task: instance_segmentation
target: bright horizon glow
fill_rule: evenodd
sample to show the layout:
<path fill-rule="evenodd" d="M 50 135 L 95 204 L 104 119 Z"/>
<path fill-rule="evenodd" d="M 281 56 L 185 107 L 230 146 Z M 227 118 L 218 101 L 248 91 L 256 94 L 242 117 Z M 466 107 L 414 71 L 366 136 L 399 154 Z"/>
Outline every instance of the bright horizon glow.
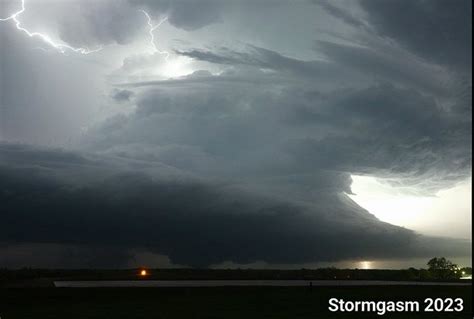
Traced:
<path fill-rule="evenodd" d="M 361 262 L 360 263 L 360 267 L 363 269 L 372 269 L 372 266 L 370 261 L 363 261 Z"/>
<path fill-rule="evenodd" d="M 401 192 L 401 190 L 380 181 L 374 177 L 353 175 L 352 190 L 356 195 L 349 195 L 351 199 L 383 221 L 396 225 L 408 228 L 427 235 L 444 236 L 462 238 L 471 238 L 471 214 L 472 210 L 471 201 L 471 178 L 449 189 L 441 190 L 434 196 L 418 196 Z"/>

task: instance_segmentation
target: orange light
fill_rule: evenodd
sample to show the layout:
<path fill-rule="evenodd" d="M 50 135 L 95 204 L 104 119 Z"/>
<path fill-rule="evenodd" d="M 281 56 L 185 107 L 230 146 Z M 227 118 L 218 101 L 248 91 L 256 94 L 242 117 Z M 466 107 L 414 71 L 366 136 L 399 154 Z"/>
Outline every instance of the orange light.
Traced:
<path fill-rule="evenodd" d="M 146 276 L 147 275 L 147 271 L 145 270 L 141 270 L 140 273 L 141 276 Z"/>

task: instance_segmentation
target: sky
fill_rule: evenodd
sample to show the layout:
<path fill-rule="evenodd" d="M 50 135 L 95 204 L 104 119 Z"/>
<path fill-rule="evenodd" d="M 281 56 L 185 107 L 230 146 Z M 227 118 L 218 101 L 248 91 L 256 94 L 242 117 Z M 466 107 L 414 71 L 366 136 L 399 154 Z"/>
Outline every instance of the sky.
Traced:
<path fill-rule="evenodd" d="M 371 268 L 423 267 L 433 256 L 445 256 L 463 265 L 471 264 L 472 60 L 472 3 L 468 0 L 361 0 L 355 1 L 285 0 L 175 0 L 0 0 L 0 267 L 229 267 L 288 268 L 328 266 Z"/>

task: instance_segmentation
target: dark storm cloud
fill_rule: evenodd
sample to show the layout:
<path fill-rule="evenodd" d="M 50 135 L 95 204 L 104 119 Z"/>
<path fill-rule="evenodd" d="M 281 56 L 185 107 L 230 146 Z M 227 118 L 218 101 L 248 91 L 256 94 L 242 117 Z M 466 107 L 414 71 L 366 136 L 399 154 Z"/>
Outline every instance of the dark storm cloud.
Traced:
<path fill-rule="evenodd" d="M 214 52 L 196 49 L 187 51 L 176 51 L 178 54 L 202 61 L 218 64 L 231 65 L 237 66 L 242 65 L 265 69 L 269 69 L 281 71 L 286 71 L 300 76 L 304 75 L 309 76 L 313 76 L 319 73 L 322 76 L 327 76 L 335 71 L 336 66 L 330 63 L 319 61 L 305 61 L 287 57 L 282 55 L 277 52 L 263 48 L 254 46 L 248 46 L 248 52 L 243 52 L 233 51 L 226 48 L 222 48 Z"/>
<path fill-rule="evenodd" d="M 42 243 L 98 247 L 97 252 L 85 250 L 96 259 L 91 265 L 99 265 L 110 256 L 118 259 L 120 254 L 114 254 L 114 246 L 124 249 L 145 248 L 153 252 L 166 255 L 175 263 L 204 266 L 229 260 L 238 263 L 262 260 L 272 263 L 296 263 L 357 258 L 361 256 L 377 258 L 381 257 L 430 256 L 438 253 L 467 254 L 468 244 L 460 241 L 435 239 L 419 236 L 408 230 L 381 222 L 351 201 L 346 195 L 331 192 L 315 194 L 317 205 L 311 206 L 249 193 L 244 189 L 180 179 L 173 181 L 153 178 L 138 171 L 117 170 L 116 174 L 82 185 L 67 177 L 60 179 L 50 177 L 61 173 L 61 168 L 67 166 L 69 171 L 76 169 L 78 157 L 85 170 L 98 165 L 80 155 L 52 150 L 39 150 L 24 146 L 2 144 L 0 150 L 0 196 L 2 204 L 2 222 L 0 228 L 0 241 L 6 243 Z M 431 240 L 440 242 L 435 249 L 427 245 Z M 103 257 L 101 247 L 111 247 L 109 253 Z M 48 170 L 57 174 L 42 174 L 42 170 Z M 129 256 L 122 255 L 124 266 Z M 27 153 L 29 160 L 28 165 L 23 161 Z"/>
<path fill-rule="evenodd" d="M 445 77 L 445 70 L 417 61 L 404 52 L 397 51 L 393 48 L 387 48 L 384 50 L 378 50 L 373 48 L 338 44 L 325 41 L 318 41 L 316 45 L 318 51 L 322 52 L 332 61 L 338 65 L 348 67 L 355 71 L 372 75 L 380 80 L 395 82 L 407 87 L 416 88 L 430 94 L 440 96 L 448 96 L 452 94 L 453 87 L 456 83 L 450 83 L 454 80 Z"/>
<path fill-rule="evenodd" d="M 406 53 L 391 47 L 382 48 L 374 48 L 351 45 L 345 45 L 324 41 L 317 41 L 316 50 L 326 56 L 328 60 L 307 61 L 284 56 L 274 51 L 254 46 L 249 46 L 247 51 L 234 51 L 227 48 L 221 48 L 213 51 L 196 49 L 184 51 L 175 51 L 179 54 L 198 60 L 216 64 L 235 66 L 255 67 L 261 69 L 267 69 L 286 73 L 292 76 L 289 80 L 302 79 L 306 81 L 318 79 L 331 80 L 331 85 L 348 83 L 352 86 L 363 85 L 373 82 L 375 77 L 380 80 L 396 82 L 407 87 L 415 87 L 428 93 L 443 96 L 451 95 L 453 91 L 453 86 L 458 83 L 445 76 L 444 70 L 422 63 Z M 313 85 L 323 86 L 319 81 Z"/>
<path fill-rule="evenodd" d="M 370 23 L 381 35 L 391 37 L 422 57 L 434 62 L 454 66 L 461 72 L 470 72 L 471 67 L 472 41 L 472 1 L 461 1 L 439 0 L 428 1 L 418 0 L 385 0 L 381 1 L 361 0 L 361 5 L 367 11 Z"/>
<path fill-rule="evenodd" d="M 61 268 L 113 268 L 124 267 L 124 261 L 130 259 L 132 254 L 121 247 L 113 246 L 87 245 L 72 245 L 57 243 L 28 243 L 22 242 L 18 243 L 10 242 L 8 243 L 0 243 L 0 254 L 2 267 L 9 268 L 52 268 L 56 269 Z"/>
<path fill-rule="evenodd" d="M 188 93 L 175 96 L 173 88 L 159 90 L 153 94 L 153 89 L 138 102 L 137 112 L 129 117 L 112 120 L 117 125 L 92 133 L 92 148 L 125 152 L 139 156 L 140 148 L 130 146 L 142 143 L 156 146 L 154 155 L 171 165 L 174 157 L 164 155 L 179 145 L 194 145 L 193 151 L 181 149 L 180 158 L 190 163 L 197 161 L 192 167 L 202 173 L 218 175 L 257 176 L 261 175 L 314 173 L 321 169 L 384 176 L 397 175 L 408 184 L 423 186 L 426 191 L 433 191 L 447 186 L 469 175 L 471 167 L 471 122 L 454 108 L 446 109 L 437 104 L 436 100 L 413 89 L 402 89 L 389 84 L 379 85 L 365 89 L 347 89 L 324 93 L 301 87 L 285 88 L 250 89 L 250 85 L 211 81 L 208 88 L 202 83 L 188 82 L 184 79 L 179 89 L 187 88 Z M 206 156 L 196 156 L 197 149 Z M 244 91 L 247 96 L 238 98 Z M 180 169 L 190 169 L 185 164 Z"/>
<path fill-rule="evenodd" d="M 271 74 L 266 74 L 266 80 L 258 79 L 261 84 L 269 83 L 270 76 L 272 76 L 272 80 L 284 80 L 287 84 L 293 82 L 301 82 L 301 85 L 306 86 L 310 83 L 319 89 L 333 88 L 335 83 L 342 85 L 352 83 L 357 86 L 357 83 L 364 84 L 365 80 L 358 74 L 330 61 L 315 60 L 309 61 L 302 60 L 285 56 L 275 51 L 255 46 L 249 45 L 246 51 L 237 51 L 222 47 L 213 51 L 209 50 L 194 49 L 184 50 L 176 50 L 176 53 L 197 60 L 231 67 L 235 69 L 244 68 L 241 76 L 247 81 L 252 81 L 262 76 L 261 70 L 268 70 L 278 72 Z"/>

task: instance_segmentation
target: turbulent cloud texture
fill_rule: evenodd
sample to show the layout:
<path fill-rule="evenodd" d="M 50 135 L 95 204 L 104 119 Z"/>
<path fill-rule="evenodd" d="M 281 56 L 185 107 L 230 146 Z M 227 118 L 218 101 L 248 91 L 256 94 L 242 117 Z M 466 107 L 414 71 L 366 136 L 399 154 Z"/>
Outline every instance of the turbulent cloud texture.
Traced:
<path fill-rule="evenodd" d="M 391 37 L 421 56 L 432 61 L 455 66 L 464 72 L 468 71 L 472 64 L 472 1 L 451 1 L 443 0 L 425 1 L 421 0 L 409 1 L 386 0 L 380 1 L 362 0 L 361 4 L 369 14 L 369 21 L 380 34 Z"/>
<path fill-rule="evenodd" d="M 173 263 L 200 266 L 205 266 L 227 260 L 242 264 L 261 259 L 271 263 L 297 263 L 357 258 L 362 256 L 389 258 L 412 256 L 428 256 L 434 253 L 466 253 L 467 243 L 451 240 L 432 239 L 417 235 L 408 230 L 381 222 L 359 207 L 345 195 L 331 191 L 326 192 L 324 187 L 314 194 L 314 206 L 289 200 L 255 195 L 242 188 L 193 180 L 184 177 L 176 178 L 153 177 L 136 168 L 136 163 L 119 164 L 108 158 L 105 163 L 98 159 L 62 151 L 43 150 L 6 144 L 1 146 L 2 156 L 0 164 L 2 212 L 4 222 L 1 227 L 0 241 L 8 243 L 14 238 L 16 242 L 62 243 L 68 245 L 112 247 L 109 254 L 121 246 L 123 253 L 137 247 L 169 256 Z M 165 168 L 157 166 L 148 169 L 161 173 Z M 435 249 L 429 247 L 432 242 L 439 242 Z M 129 260 L 123 256 L 123 266 Z"/>
<path fill-rule="evenodd" d="M 72 45 L 103 45 L 107 47 L 95 56 L 80 57 L 33 50 L 27 45 L 42 45 L 38 39 L 18 38 L 13 24 L 1 25 L 0 34 L 9 45 L 0 47 L 2 70 L 0 88 L 2 139 L 0 143 L 0 244 L 0 252 L 10 264 L 20 263 L 119 267 L 129 265 L 138 251 L 163 257 L 167 264 L 206 266 L 227 262 L 243 264 L 261 261 L 271 264 L 301 264 L 310 262 L 470 255 L 470 242 L 456 239 L 428 237 L 381 221 L 351 200 L 351 174 L 383 177 L 395 187 L 430 196 L 471 177 L 472 148 L 471 1 L 362 0 L 358 2 L 303 1 L 268 5 L 239 1 L 229 5 L 221 1 L 122 0 L 93 2 L 70 1 L 50 6 L 65 15 L 55 15 L 57 37 Z M 169 17 L 159 34 L 174 45 L 165 48 L 170 56 L 142 49 L 150 34 L 142 8 L 156 19 Z M 34 144 L 36 136 L 48 141 L 67 132 L 75 139 L 63 149 Z M 43 251 L 55 255 L 50 259 L 17 257 L 14 252 Z"/>
<path fill-rule="evenodd" d="M 58 24 L 60 38 L 70 44 L 83 46 L 117 44 L 125 45 L 131 42 L 145 30 L 147 21 L 141 10 L 146 10 L 157 22 L 166 16 L 168 23 L 178 28 L 190 31 L 202 28 L 208 25 L 219 21 L 223 2 L 216 0 L 197 1 L 193 0 L 180 1 L 162 0 L 157 1 L 137 0 L 103 0 L 95 2 L 75 0 L 61 5 L 65 7 Z"/>

